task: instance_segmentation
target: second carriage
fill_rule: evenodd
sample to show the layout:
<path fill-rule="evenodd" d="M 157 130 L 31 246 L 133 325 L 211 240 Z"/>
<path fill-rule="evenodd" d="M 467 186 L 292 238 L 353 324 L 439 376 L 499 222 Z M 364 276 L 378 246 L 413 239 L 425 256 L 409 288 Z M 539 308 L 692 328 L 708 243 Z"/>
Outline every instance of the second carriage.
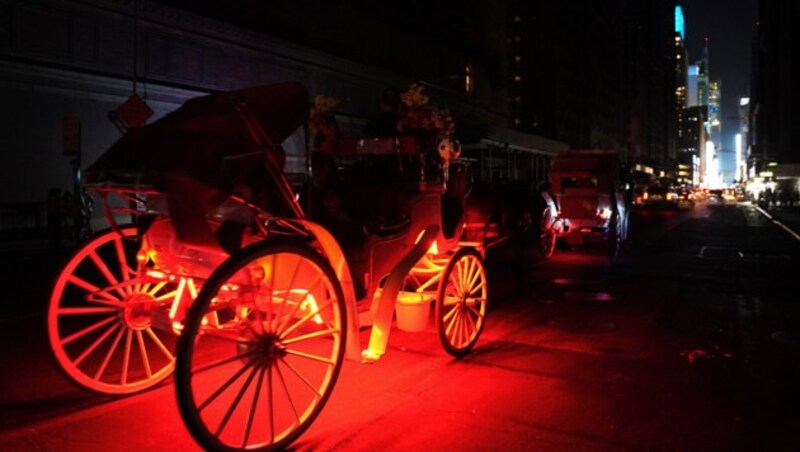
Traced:
<path fill-rule="evenodd" d="M 540 251 L 545 258 L 552 257 L 559 239 L 574 245 L 580 245 L 586 242 L 594 241 L 605 245 L 609 261 L 613 263 L 618 259 L 623 245 L 629 240 L 629 226 L 630 206 L 629 191 L 617 153 L 609 150 L 565 150 L 555 157 L 550 173 L 550 182 L 541 194 L 544 206 L 540 218 Z"/>
<path fill-rule="evenodd" d="M 51 296 L 47 319 L 51 349 L 66 375 L 84 388 L 104 394 L 132 394 L 157 385 L 174 372 L 180 413 L 192 436 L 205 448 L 271 450 L 286 447 L 309 427 L 330 396 L 345 358 L 366 362 L 375 361 L 385 353 L 396 306 L 433 306 L 433 317 L 440 343 L 449 354 L 460 357 L 472 350 L 484 327 L 489 295 L 482 228 L 472 228 L 463 221 L 466 192 L 457 164 L 443 165 L 454 179 L 419 179 L 423 167 L 414 139 L 359 140 L 350 149 L 350 161 L 381 161 L 384 168 L 404 164 L 386 191 L 402 213 L 390 221 L 374 217 L 360 224 L 361 240 L 344 239 L 307 215 L 282 169 L 284 154 L 280 144 L 307 120 L 307 92 L 298 84 L 280 84 L 214 94 L 193 99 L 159 121 L 128 133 L 89 168 L 91 187 L 103 202 L 110 228 L 79 248 L 61 271 Z M 427 316 L 420 321 L 402 322 L 413 331 L 424 327 Z M 358 330 L 371 327 L 368 343 L 362 346 Z"/>

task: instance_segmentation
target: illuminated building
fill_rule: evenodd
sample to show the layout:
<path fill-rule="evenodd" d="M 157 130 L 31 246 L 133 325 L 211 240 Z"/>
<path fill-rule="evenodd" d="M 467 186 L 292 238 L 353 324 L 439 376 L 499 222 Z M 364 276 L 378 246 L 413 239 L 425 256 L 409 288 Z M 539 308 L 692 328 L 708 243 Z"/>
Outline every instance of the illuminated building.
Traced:
<path fill-rule="evenodd" d="M 688 99 L 687 100 L 688 88 L 688 53 L 685 47 L 684 39 L 685 39 L 684 19 L 681 6 L 675 6 L 674 58 L 675 64 L 674 68 L 675 84 L 675 120 L 677 136 L 677 167 L 675 171 L 676 178 L 679 182 L 686 183 L 691 183 L 692 174 L 691 167 L 691 158 L 689 158 L 688 165 L 686 159 L 686 150 L 682 145 L 684 130 L 685 117 Z"/>
<path fill-rule="evenodd" d="M 736 138 L 737 166 L 737 181 L 741 181 L 749 179 L 750 173 L 748 166 L 750 151 L 748 136 L 749 132 L 749 119 L 748 114 L 750 102 L 750 97 L 740 97 L 738 106 L 739 114 L 739 131 Z"/>
<path fill-rule="evenodd" d="M 705 159 L 703 158 L 707 136 L 705 126 L 707 110 L 707 106 L 695 106 L 685 109 L 679 133 L 678 148 L 678 170 L 677 179 L 681 179 L 681 182 L 697 185 L 702 181 L 702 175 L 705 170 Z"/>
<path fill-rule="evenodd" d="M 693 107 L 699 105 L 698 100 L 698 84 L 699 66 L 695 64 L 687 66 L 687 107 Z"/>

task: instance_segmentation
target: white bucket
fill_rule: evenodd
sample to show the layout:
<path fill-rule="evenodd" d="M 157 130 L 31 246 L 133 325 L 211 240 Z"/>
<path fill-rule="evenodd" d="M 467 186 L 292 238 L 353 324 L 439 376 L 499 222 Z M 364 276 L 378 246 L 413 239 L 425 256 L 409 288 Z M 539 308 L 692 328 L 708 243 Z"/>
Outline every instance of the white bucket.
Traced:
<path fill-rule="evenodd" d="M 429 318 L 431 300 L 424 297 L 424 294 L 411 292 L 399 292 L 395 309 L 398 329 L 408 332 L 418 332 L 423 330 L 427 327 Z"/>

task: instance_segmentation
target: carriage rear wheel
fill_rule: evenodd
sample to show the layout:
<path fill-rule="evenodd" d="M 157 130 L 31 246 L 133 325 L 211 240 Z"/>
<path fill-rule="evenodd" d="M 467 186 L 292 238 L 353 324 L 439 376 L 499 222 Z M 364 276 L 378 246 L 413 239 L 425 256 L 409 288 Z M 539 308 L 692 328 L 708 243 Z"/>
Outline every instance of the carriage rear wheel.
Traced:
<path fill-rule="evenodd" d="M 343 362 L 346 327 L 344 296 L 338 280 L 328 262 L 315 250 L 306 246 L 269 244 L 262 242 L 250 246 L 233 255 L 212 274 L 190 310 L 179 342 L 176 372 L 176 389 L 181 415 L 194 438 L 207 450 L 275 450 L 284 448 L 307 429 L 324 406 L 333 389 Z"/>
<path fill-rule="evenodd" d="M 488 292 L 488 284 L 483 258 L 474 248 L 462 248 L 455 253 L 443 271 L 435 306 L 435 316 L 438 334 L 444 348 L 451 356 L 460 357 L 466 355 L 477 341 L 484 327 Z"/>
<path fill-rule="evenodd" d="M 122 227 L 118 232 L 111 230 L 101 233 L 77 251 L 62 270 L 51 294 L 47 317 L 50 346 L 58 363 L 70 379 L 87 389 L 104 394 L 130 394 L 152 387 L 170 375 L 174 367 L 173 355 L 175 336 L 168 328 L 158 328 L 155 319 L 165 311 L 174 298 L 174 283 L 148 282 L 138 268 L 136 256 L 141 246 L 141 240 L 135 238 L 136 227 Z"/>
<path fill-rule="evenodd" d="M 556 232 L 553 228 L 553 216 L 550 208 L 545 208 L 543 211 L 540 224 L 539 249 L 542 255 L 545 259 L 549 259 L 553 254 L 555 250 L 557 237 Z"/>

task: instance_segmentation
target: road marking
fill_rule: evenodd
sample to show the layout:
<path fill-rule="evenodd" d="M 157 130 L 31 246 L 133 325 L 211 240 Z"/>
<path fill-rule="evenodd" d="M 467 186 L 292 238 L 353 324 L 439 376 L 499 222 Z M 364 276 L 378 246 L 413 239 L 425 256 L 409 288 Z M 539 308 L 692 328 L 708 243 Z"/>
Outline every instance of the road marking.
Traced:
<path fill-rule="evenodd" d="M 759 206 L 756 206 L 756 209 L 759 211 L 769 219 L 775 224 L 782 228 L 800 242 L 800 237 L 797 233 L 787 226 L 775 218 Z"/>

